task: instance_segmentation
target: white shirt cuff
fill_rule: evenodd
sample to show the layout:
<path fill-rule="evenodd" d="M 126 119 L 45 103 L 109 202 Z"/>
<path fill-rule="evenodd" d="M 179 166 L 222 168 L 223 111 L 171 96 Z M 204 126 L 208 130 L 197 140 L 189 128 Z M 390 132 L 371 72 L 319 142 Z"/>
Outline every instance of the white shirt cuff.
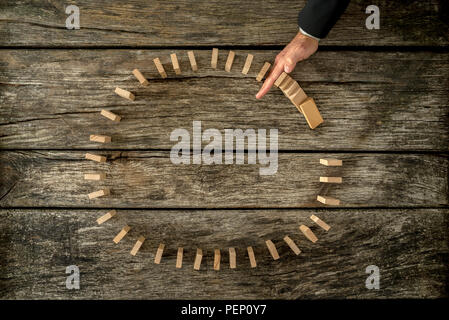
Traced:
<path fill-rule="evenodd" d="M 307 36 L 314 39 L 318 41 L 320 41 L 320 38 L 318 38 L 309 34 L 306 32 L 300 27 L 299 30 L 299 32 L 306 36 Z"/>

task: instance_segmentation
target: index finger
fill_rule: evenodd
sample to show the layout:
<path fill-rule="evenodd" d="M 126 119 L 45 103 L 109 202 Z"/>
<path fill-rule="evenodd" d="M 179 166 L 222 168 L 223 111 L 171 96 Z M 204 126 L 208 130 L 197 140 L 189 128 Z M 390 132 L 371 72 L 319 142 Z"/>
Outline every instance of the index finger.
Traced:
<path fill-rule="evenodd" d="M 281 75 L 284 70 L 284 66 L 282 64 L 278 63 L 276 63 L 269 75 L 264 82 L 264 84 L 256 95 L 256 98 L 259 99 L 263 97 L 270 89 L 279 76 Z"/>

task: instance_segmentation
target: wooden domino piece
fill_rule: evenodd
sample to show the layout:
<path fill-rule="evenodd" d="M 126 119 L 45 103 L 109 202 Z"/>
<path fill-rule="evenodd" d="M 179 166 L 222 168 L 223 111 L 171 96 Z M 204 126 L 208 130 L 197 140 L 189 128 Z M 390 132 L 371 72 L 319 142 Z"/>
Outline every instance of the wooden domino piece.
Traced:
<path fill-rule="evenodd" d="M 284 91 L 292 85 L 296 81 L 288 75 L 284 78 L 284 79 L 279 85 L 279 89 L 284 92 Z"/>
<path fill-rule="evenodd" d="M 174 70 L 177 75 L 181 74 L 181 71 L 179 63 L 177 58 L 176 53 L 171 53 L 170 56 L 172 62 L 173 68 Z"/>
<path fill-rule="evenodd" d="M 106 178 L 106 174 L 104 173 L 91 173 L 87 174 L 84 174 L 84 179 L 87 180 L 92 180 L 97 181 L 104 180 Z"/>
<path fill-rule="evenodd" d="M 232 67 L 233 62 L 235 57 L 235 52 L 233 51 L 229 51 L 229 52 L 225 66 L 225 70 L 226 72 L 230 72 Z"/>
<path fill-rule="evenodd" d="M 259 83 L 263 78 L 271 66 L 271 64 L 267 62 L 266 61 L 258 74 L 256 78 L 256 79 Z"/>
<path fill-rule="evenodd" d="M 295 80 L 290 77 L 287 73 L 283 72 L 274 83 L 275 86 L 279 87 L 301 113 L 300 105 L 308 98 L 305 92 Z"/>
<path fill-rule="evenodd" d="M 333 159 L 328 158 L 324 159 L 320 159 L 320 164 L 327 166 L 342 166 L 342 160 L 337 159 Z"/>
<path fill-rule="evenodd" d="M 134 69 L 132 72 L 139 82 L 144 86 L 148 86 L 149 84 L 149 82 L 148 81 L 138 69 Z"/>
<path fill-rule="evenodd" d="M 271 240 L 267 240 L 266 243 L 266 245 L 270 253 L 274 260 L 275 260 L 279 259 L 279 255 L 277 250 L 274 244 Z"/>
<path fill-rule="evenodd" d="M 248 246 L 247 249 L 248 255 L 250 262 L 251 267 L 253 268 L 257 267 L 257 265 L 253 249 L 251 246 Z"/>
<path fill-rule="evenodd" d="M 320 177 L 320 182 L 329 183 L 342 183 L 342 177 Z"/>
<path fill-rule="evenodd" d="M 290 85 L 283 90 L 284 95 L 290 99 L 299 89 L 301 89 L 299 85 L 296 81 L 293 80 Z"/>
<path fill-rule="evenodd" d="M 167 78 L 167 75 L 163 66 L 159 58 L 154 58 L 153 61 L 158 71 L 162 78 Z"/>
<path fill-rule="evenodd" d="M 191 66 L 191 67 L 193 71 L 197 71 L 198 69 L 198 67 L 196 61 L 195 56 L 193 51 L 188 51 L 188 56 Z"/>
<path fill-rule="evenodd" d="M 252 54 L 248 54 L 243 68 L 242 71 L 242 73 L 246 75 L 249 71 L 254 57 Z"/>
<path fill-rule="evenodd" d="M 111 142 L 111 138 L 110 136 L 100 135 L 90 135 L 90 141 L 94 142 L 105 143 L 109 143 Z"/>
<path fill-rule="evenodd" d="M 91 160 L 97 162 L 106 162 L 106 157 L 104 156 L 97 155 L 89 153 L 87 153 L 86 152 L 85 157 L 87 160 Z"/>
<path fill-rule="evenodd" d="M 201 263 L 203 255 L 202 249 L 197 248 L 196 255 L 194 263 L 194 270 L 200 270 Z"/>
<path fill-rule="evenodd" d="M 122 89 L 118 87 L 115 88 L 115 93 L 120 96 L 126 99 L 133 101 L 135 100 L 135 98 L 134 94 L 126 90 Z"/>
<path fill-rule="evenodd" d="M 229 259 L 230 267 L 231 269 L 235 269 L 236 267 L 236 253 L 235 248 L 229 248 Z"/>
<path fill-rule="evenodd" d="M 331 205 L 340 205 L 340 200 L 335 198 L 324 196 L 322 196 L 318 195 L 317 198 L 318 201 L 324 204 Z"/>
<path fill-rule="evenodd" d="M 154 261 L 155 264 L 160 264 L 162 256 L 165 246 L 165 244 L 161 243 L 160 244 L 157 250 Z"/>
<path fill-rule="evenodd" d="M 298 111 L 302 112 L 300 108 L 300 105 L 308 98 L 306 94 L 302 88 L 301 88 L 298 83 L 299 89 L 298 88 L 297 91 L 292 94 L 289 98 L 290 100 L 295 106 L 298 110 Z"/>
<path fill-rule="evenodd" d="M 123 239 L 130 230 L 132 228 L 127 225 L 125 225 L 119 233 L 114 237 L 113 242 L 117 244 L 119 242 Z"/>
<path fill-rule="evenodd" d="M 99 225 L 107 221 L 116 215 L 116 210 L 112 210 L 108 212 L 99 218 L 98 217 L 97 222 Z"/>
<path fill-rule="evenodd" d="M 284 80 L 290 78 L 288 74 L 284 72 L 283 72 L 274 83 L 275 86 L 278 87 L 281 85 Z"/>
<path fill-rule="evenodd" d="M 212 51 L 211 62 L 211 66 L 214 70 L 215 69 L 217 68 L 218 58 L 218 48 L 213 48 Z"/>
<path fill-rule="evenodd" d="M 331 227 L 322 220 L 316 216 L 315 215 L 311 215 L 310 218 L 313 221 L 326 231 L 328 231 L 330 228 Z"/>
<path fill-rule="evenodd" d="M 120 122 L 121 118 L 121 117 L 115 114 L 114 113 L 104 109 L 102 109 L 100 113 L 103 116 L 111 120 L 112 121 L 116 122 Z"/>
<path fill-rule="evenodd" d="M 219 249 L 215 249 L 214 252 L 214 260 L 213 269 L 217 271 L 220 270 L 220 264 L 221 258 L 221 254 Z"/>
<path fill-rule="evenodd" d="M 283 239 L 295 254 L 297 255 L 301 253 L 301 251 L 296 244 L 289 236 L 285 236 Z"/>
<path fill-rule="evenodd" d="M 176 268 L 182 268 L 183 254 L 183 248 L 181 247 L 179 247 L 177 253 Z"/>
<path fill-rule="evenodd" d="M 313 129 L 315 128 L 322 123 L 323 123 L 323 119 L 313 99 L 314 98 L 308 98 L 301 104 L 300 105 L 300 109 L 306 119 L 307 122 L 310 128 Z"/>
<path fill-rule="evenodd" d="M 110 194 L 110 190 L 109 188 L 105 188 L 88 194 L 88 198 L 91 199 L 97 198 L 109 195 Z"/>
<path fill-rule="evenodd" d="M 135 256 L 139 250 L 145 240 L 145 237 L 141 236 L 138 239 L 130 252 L 131 255 Z"/>
<path fill-rule="evenodd" d="M 302 224 L 299 228 L 302 233 L 312 242 L 315 243 L 318 239 L 312 231 L 307 226 L 303 225 Z"/>
<path fill-rule="evenodd" d="M 298 110 L 302 113 L 300 106 L 308 97 L 304 91 L 297 82 L 292 79 L 292 81 L 289 81 L 290 85 L 285 87 L 283 91 L 284 95 L 288 97 L 288 98 L 295 106 Z M 280 85 L 283 86 L 283 84 Z"/>

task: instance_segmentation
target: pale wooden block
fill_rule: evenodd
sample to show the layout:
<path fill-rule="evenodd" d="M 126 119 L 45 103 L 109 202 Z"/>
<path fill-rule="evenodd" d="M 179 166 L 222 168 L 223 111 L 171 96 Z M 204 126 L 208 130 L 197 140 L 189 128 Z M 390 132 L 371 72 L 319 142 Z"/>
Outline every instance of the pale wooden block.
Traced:
<path fill-rule="evenodd" d="M 97 222 L 99 225 L 107 221 L 116 215 L 116 210 L 112 210 L 108 212 L 104 215 L 97 219 Z"/>
<path fill-rule="evenodd" d="M 242 71 L 243 74 L 247 74 L 249 72 L 254 56 L 252 54 L 248 54 L 243 68 Z"/>
<path fill-rule="evenodd" d="M 101 113 L 101 115 L 115 122 L 120 122 L 121 118 L 121 117 L 117 115 L 112 112 L 108 111 L 104 109 L 102 109 L 100 113 Z"/>
<path fill-rule="evenodd" d="M 220 249 L 215 249 L 214 252 L 214 262 L 213 269 L 217 271 L 220 270 L 220 266 L 221 256 Z"/>
<path fill-rule="evenodd" d="M 302 113 L 302 110 L 300 109 L 300 105 L 308 98 L 306 94 L 302 88 L 299 88 L 293 95 L 289 97 L 290 101 L 294 104 L 298 111 Z"/>
<path fill-rule="evenodd" d="M 145 240 L 145 237 L 141 236 L 138 239 L 130 252 L 131 255 L 135 256 L 139 250 Z"/>
<path fill-rule="evenodd" d="M 115 92 L 118 95 L 126 99 L 133 101 L 135 100 L 135 98 L 134 94 L 126 90 L 122 89 L 118 87 L 116 87 Z"/>
<path fill-rule="evenodd" d="M 230 72 L 232 67 L 233 62 L 235 57 L 235 52 L 233 51 L 229 51 L 229 52 L 225 66 L 225 71 Z"/>
<path fill-rule="evenodd" d="M 340 205 L 340 201 L 341 200 L 330 197 L 322 196 L 318 195 L 317 198 L 318 201 L 324 204 L 331 205 Z"/>
<path fill-rule="evenodd" d="M 177 253 L 176 268 L 182 268 L 183 254 L 183 248 L 181 247 L 179 247 Z"/>
<path fill-rule="evenodd" d="M 267 62 L 266 61 L 258 74 L 256 78 L 256 80 L 260 82 L 263 78 L 271 66 L 271 64 Z"/>
<path fill-rule="evenodd" d="M 84 174 L 84 179 L 87 180 L 93 180 L 97 181 L 104 180 L 106 178 L 106 174 L 104 173 L 90 173 L 88 174 Z"/>
<path fill-rule="evenodd" d="M 302 233 L 312 242 L 315 243 L 318 239 L 312 231 L 307 226 L 303 225 L 302 224 L 299 228 Z"/>
<path fill-rule="evenodd" d="M 117 244 L 119 242 L 123 239 L 130 230 L 132 228 L 127 225 L 125 226 L 124 226 L 120 232 L 114 237 L 113 242 Z"/>
<path fill-rule="evenodd" d="M 181 74 L 181 71 L 179 63 L 177 58 L 176 53 L 172 53 L 170 56 L 172 62 L 173 68 L 175 72 L 177 75 Z"/>
<path fill-rule="evenodd" d="M 276 81 L 274 83 L 275 86 L 278 87 L 280 86 L 285 79 L 289 79 L 290 78 L 288 74 L 284 72 L 276 79 Z"/>
<path fill-rule="evenodd" d="M 311 98 L 307 98 L 300 106 L 300 110 L 301 110 L 310 128 L 313 129 L 315 128 L 322 123 L 323 123 L 323 119 L 313 99 Z"/>
<path fill-rule="evenodd" d="M 155 58 L 154 60 L 153 58 L 153 61 L 158 71 L 162 78 L 167 78 L 167 75 L 163 66 L 162 63 L 161 63 L 159 58 Z"/>
<path fill-rule="evenodd" d="M 304 91 L 297 82 L 292 79 L 290 80 L 289 80 L 283 91 L 283 92 L 295 106 L 300 113 L 302 113 L 300 106 L 308 98 L 305 92 Z M 283 82 L 280 86 L 281 90 L 284 85 Z"/>
<path fill-rule="evenodd" d="M 165 244 L 161 243 L 160 244 L 157 250 L 154 261 L 155 264 L 160 264 L 162 256 L 165 246 Z"/>
<path fill-rule="evenodd" d="M 89 153 L 87 153 L 86 152 L 85 157 L 87 160 L 91 160 L 97 162 L 106 162 L 106 157 L 104 156 L 97 155 Z"/>
<path fill-rule="evenodd" d="M 267 240 L 266 243 L 266 245 L 268 249 L 274 260 L 275 260 L 279 259 L 279 255 L 277 250 L 274 244 L 271 240 Z"/>
<path fill-rule="evenodd" d="M 217 68 L 218 58 L 218 48 L 213 48 L 212 51 L 211 62 L 211 66 L 214 70 L 215 69 Z"/>
<path fill-rule="evenodd" d="M 248 255 L 250 262 L 251 267 L 253 268 L 257 267 L 257 265 L 253 249 L 251 246 L 248 246 L 247 249 Z"/>
<path fill-rule="evenodd" d="M 283 90 L 282 90 L 285 96 L 286 96 L 290 99 L 292 98 L 294 94 L 301 89 L 301 88 L 297 82 L 295 81 L 293 81 L 288 87 Z"/>
<path fill-rule="evenodd" d="M 98 197 L 106 196 L 110 194 L 110 190 L 109 188 L 106 188 L 99 190 L 88 194 L 89 199 L 100 198 Z"/>
<path fill-rule="evenodd" d="M 333 159 L 328 158 L 324 159 L 320 159 L 320 164 L 327 166 L 342 166 L 342 160 L 337 159 Z"/>
<path fill-rule="evenodd" d="M 197 71 L 198 69 L 197 63 L 195 57 L 195 56 L 193 51 L 188 51 L 188 56 L 191 66 L 191 67 L 193 71 Z"/>
<path fill-rule="evenodd" d="M 342 183 L 342 177 L 320 177 L 320 182 L 329 183 Z"/>
<path fill-rule="evenodd" d="M 229 259 L 230 267 L 231 269 L 235 269 L 236 267 L 236 253 L 235 248 L 229 248 Z"/>
<path fill-rule="evenodd" d="M 289 236 L 285 236 L 283 239 L 295 254 L 297 255 L 301 253 L 301 251 L 296 244 Z"/>
<path fill-rule="evenodd" d="M 109 143 L 111 142 L 111 138 L 110 136 L 100 135 L 90 135 L 90 141 L 94 142 L 105 143 Z"/>
<path fill-rule="evenodd" d="M 311 215 L 311 217 L 310 217 L 312 221 L 313 221 L 326 231 L 328 231 L 330 228 L 331 227 L 322 220 L 316 216 L 315 215 Z"/>
<path fill-rule="evenodd" d="M 194 270 L 200 270 L 200 267 L 203 255 L 202 249 L 197 248 L 196 257 L 195 256 L 194 266 Z"/>
<path fill-rule="evenodd" d="M 289 87 L 296 81 L 293 79 L 288 75 L 287 76 L 284 80 L 280 83 L 279 88 L 282 91 L 286 90 Z"/>
<path fill-rule="evenodd" d="M 149 82 L 148 81 L 138 69 L 134 69 L 132 72 L 139 82 L 144 86 L 148 86 L 149 84 Z"/>

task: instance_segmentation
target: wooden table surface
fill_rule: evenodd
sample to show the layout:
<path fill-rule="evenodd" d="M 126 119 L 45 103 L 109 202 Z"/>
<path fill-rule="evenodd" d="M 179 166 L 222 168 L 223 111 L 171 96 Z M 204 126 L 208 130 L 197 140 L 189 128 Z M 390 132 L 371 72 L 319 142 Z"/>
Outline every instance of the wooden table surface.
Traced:
<path fill-rule="evenodd" d="M 347 10 L 314 56 L 298 65 L 292 76 L 316 102 L 326 122 L 315 130 L 310 130 L 302 116 L 277 88 L 259 101 L 254 98 L 261 84 L 254 80 L 264 61 L 270 61 L 297 32 L 297 14 L 306 1 L 144 1 L 73 1 L 80 8 L 81 30 L 66 30 L 65 0 L 44 0 L 29 2 L 14 0 L 0 4 L 0 299 L 104 298 L 203 299 L 443 298 L 448 296 L 449 54 L 448 6 L 441 1 L 376 1 L 381 11 L 381 30 L 367 30 L 365 25 L 367 1 L 351 1 Z M 170 133 L 178 127 L 192 131 L 192 122 L 201 120 L 203 128 L 279 129 L 279 167 L 276 175 L 259 176 L 259 165 L 174 165 L 170 160 Z M 65 269 L 76 264 L 81 272 L 81 290 L 67 290 Z M 380 270 L 380 290 L 367 290 L 365 267 L 376 264 Z M 317 193 L 338 198 L 343 202 L 339 207 L 326 207 L 315 200 Z M 83 181 L 83 174 L 96 170 L 107 172 L 105 183 Z M 87 194 L 103 185 L 111 188 L 111 196 L 89 201 Z M 318 176 L 343 175 L 343 185 L 320 185 Z M 124 118 L 116 125 L 99 116 L 100 109 L 112 110 Z M 137 94 L 134 103 L 118 97 L 113 91 L 117 85 Z M 318 164 L 322 157 L 342 158 L 344 167 L 330 168 Z M 297 229 L 300 224 L 308 225 L 320 240 L 310 243 Z M 112 135 L 113 143 L 101 145 L 89 141 L 89 134 Z M 86 151 L 108 156 L 107 163 L 99 164 L 83 159 Z M 130 71 L 138 67 L 150 81 L 149 87 L 140 86 Z M 128 253 L 140 234 L 148 238 L 135 258 Z M 271 239 L 278 249 L 281 259 L 273 261 L 263 241 Z M 95 220 L 110 209 L 117 209 L 118 216 L 99 226 Z M 133 228 L 118 245 L 111 240 L 126 223 Z M 175 75 L 168 56 L 174 52 L 179 56 L 182 75 Z M 303 251 L 296 257 L 282 238 L 288 234 Z M 169 77 L 161 79 L 151 59 L 160 57 Z M 192 73 L 186 51 L 194 49 L 200 70 Z M 221 271 L 213 271 L 213 249 L 222 249 Z M 248 52 L 256 57 L 247 76 L 240 72 Z M 193 271 L 196 248 L 203 248 L 204 256 L 200 271 Z M 223 69 L 229 49 L 237 54 L 230 74 Z M 309 219 L 313 213 L 332 226 L 327 233 Z M 174 268 L 178 246 L 185 247 L 183 269 Z M 218 71 L 210 68 L 211 47 L 219 48 Z M 237 269 L 229 269 L 228 247 L 236 247 Z M 161 265 L 152 262 L 160 242 L 166 243 Z M 251 269 L 245 247 L 253 246 L 258 266 Z"/>

